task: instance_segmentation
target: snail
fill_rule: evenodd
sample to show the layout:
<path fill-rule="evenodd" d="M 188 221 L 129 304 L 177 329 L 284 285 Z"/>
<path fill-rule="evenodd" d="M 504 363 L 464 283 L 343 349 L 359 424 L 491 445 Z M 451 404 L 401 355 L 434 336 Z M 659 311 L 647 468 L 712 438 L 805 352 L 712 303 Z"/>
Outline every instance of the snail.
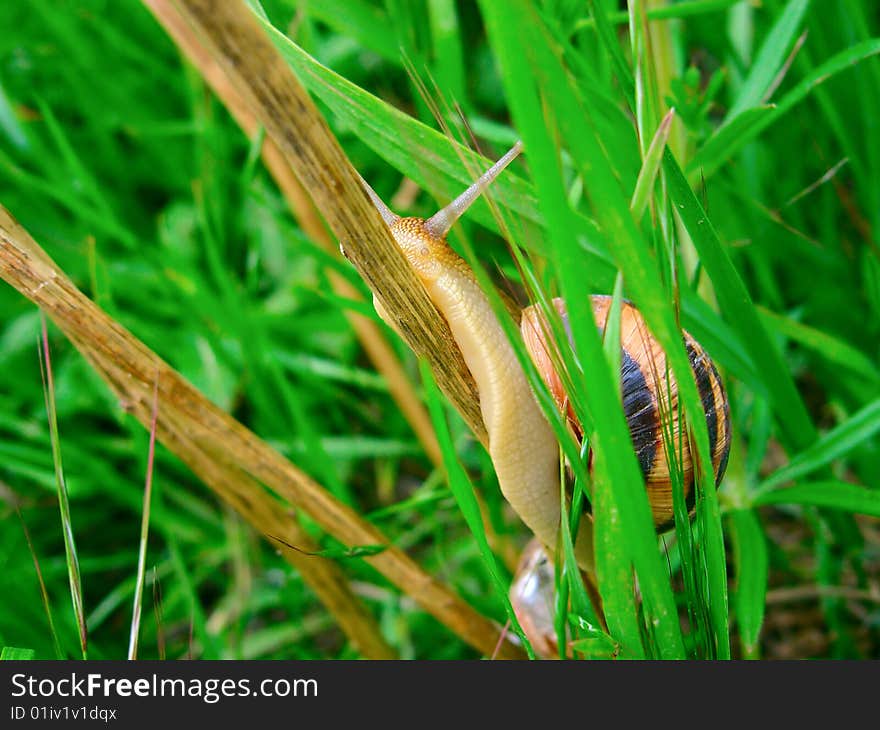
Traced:
<path fill-rule="evenodd" d="M 519 141 L 455 200 L 428 219 L 398 216 L 390 210 L 364 180 L 365 189 L 435 305 L 444 316 L 478 387 L 481 414 L 488 434 L 488 448 L 503 496 L 530 530 L 554 554 L 562 515 L 559 485 L 559 447 L 552 429 L 540 408 L 512 346 L 470 267 L 451 249 L 445 237 L 455 222 L 523 149 Z M 667 370 L 664 352 L 649 332 L 641 313 L 626 301 L 621 307 L 621 391 L 634 448 L 644 475 L 656 528 L 661 529 L 672 524 L 672 492 L 669 463 L 670 451 L 676 454 L 690 506 L 694 493 L 694 479 L 688 439 L 682 436 L 675 379 Z M 716 368 L 699 344 L 685 331 L 684 338 L 706 416 L 716 483 L 723 477 L 730 445 L 730 419 L 726 395 Z M 533 305 L 522 311 L 521 328 L 527 351 L 577 436 L 582 430 L 571 410 L 560 377 L 554 370 L 551 344 L 539 309 Z M 593 570 L 591 520 L 582 518 L 575 544 L 578 563 L 583 570 Z M 603 330 L 612 297 L 596 295 L 590 298 L 597 326 Z M 565 302 L 555 298 L 554 305 L 565 324 Z M 394 328 L 393 323 L 374 296 L 377 313 Z M 672 433 L 671 449 L 665 446 L 666 433 Z"/>

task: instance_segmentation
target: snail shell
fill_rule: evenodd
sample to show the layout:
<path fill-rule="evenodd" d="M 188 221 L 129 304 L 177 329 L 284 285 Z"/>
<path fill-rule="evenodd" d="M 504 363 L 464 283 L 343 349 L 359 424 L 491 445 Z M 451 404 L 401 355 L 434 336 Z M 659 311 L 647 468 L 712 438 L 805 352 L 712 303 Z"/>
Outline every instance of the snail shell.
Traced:
<path fill-rule="evenodd" d="M 555 584 L 554 567 L 542 543 L 536 539 L 532 539 L 526 546 L 521 555 L 509 592 L 510 601 L 520 626 L 537 656 L 543 659 L 551 659 L 560 657 L 554 623 L 555 607 Z"/>
<path fill-rule="evenodd" d="M 670 457 L 674 458 L 682 474 L 688 509 L 693 507 L 695 491 L 693 487 L 694 473 L 689 441 L 679 415 L 678 388 L 671 370 L 667 370 L 666 356 L 659 344 L 649 332 L 643 316 L 631 303 L 624 301 L 621 306 L 621 389 L 623 405 L 637 458 L 644 477 L 655 524 L 658 530 L 673 525 L 672 483 L 670 473 Z M 702 347 L 685 331 L 684 341 L 705 413 L 713 470 L 719 484 L 725 471 L 731 442 L 729 406 L 722 382 L 714 365 Z M 538 306 L 524 309 L 521 326 L 525 345 L 543 379 L 579 441 L 584 433 L 554 365 L 554 346 L 547 339 L 548 327 Z M 595 295 L 591 297 L 592 310 L 599 330 L 603 332 L 612 301 L 611 296 Z M 570 337 L 571 333 L 564 299 L 555 298 L 553 302 Z"/>

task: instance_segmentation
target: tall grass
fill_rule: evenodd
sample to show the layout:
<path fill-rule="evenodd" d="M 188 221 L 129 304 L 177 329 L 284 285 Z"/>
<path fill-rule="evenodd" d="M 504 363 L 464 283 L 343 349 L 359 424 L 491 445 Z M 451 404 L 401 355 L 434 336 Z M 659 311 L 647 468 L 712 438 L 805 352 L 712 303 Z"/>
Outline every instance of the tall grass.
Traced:
<path fill-rule="evenodd" d="M 427 215 L 465 186 L 482 163 L 452 141 L 464 140 L 492 159 L 521 137 L 527 154 L 492 188 L 492 203 L 474 206 L 452 242 L 518 301 L 564 294 L 572 318 L 574 399 L 594 449 L 589 483 L 596 525 L 599 607 L 561 576 L 563 618 L 585 655 L 642 657 L 878 656 L 876 590 L 880 567 L 880 406 L 880 202 L 879 149 L 871 100 L 880 95 L 880 27 L 870 2 L 744 2 L 697 0 L 663 4 L 565 3 L 326 0 L 305 5 L 276 0 L 253 5 L 291 69 L 309 90 L 355 167 L 399 214 Z M 291 216 L 273 178 L 257 162 L 261 135 L 250 141 L 140 2 L 88 0 L 66 5 L 37 0 L 0 7 L 0 26 L 13 29 L 0 47 L 0 199 L 84 292 L 205 393 L 373 524 L 479 612 L 504 625 L 512 558 L 528 536 L 504 506 L 487 455 L 453 409 L 443 409 L 430 379 L 424 385 L 440 447 L 403 416 L 391 383 L 367 359 L 347 315 L 357 314 L 384 328 L 369 305 L 339 291 L 334 278 L 369 302 L 370 291 L 301 218 Z M 33 345 L 41 325 L 32 304 L 5 285 L 0 294 L 0 464 L 0 590 L 0 646 L 31 648 L 39 658 L 83 653 L 71 595 L 52 453 L 63 452 L 71 532 L 75 537 L 90 658 L 126 656 L 136 591 L 141 597 L 138 657 L 349 657 L 358 654 L 303 578 L 160 444 L 156 448 L 78 354 L 50 328 L 57 438 L 49 427 Z M 704 469 L 695 517 L 656 537 L 616 394 L 615 366 L 593 324 L 586 294 L 615 291 L 638 304 L 668 354 L 701 463 L 710 463 L 700 403 L 679 334 L 683 326 L 712 354 L 730 395 L 734 441 L 727 475 L 717 492 Z M 302 525 L 323 558 L 335 560 L 397 656 L 427 658 L 474 657 L 475 651 L 369 566 L 369 546 L 340 546 L 311 520 Z M 156 483 L 141 569 L 137 553 L 148 461 Z M 393 333 L 383 329 L 411 382 L 419 382 L 419 363 Z M 664 153 L 651 143 L 671 107 Z M 792 604 L 778 591 L 790 588 L 809 598 Z"/>

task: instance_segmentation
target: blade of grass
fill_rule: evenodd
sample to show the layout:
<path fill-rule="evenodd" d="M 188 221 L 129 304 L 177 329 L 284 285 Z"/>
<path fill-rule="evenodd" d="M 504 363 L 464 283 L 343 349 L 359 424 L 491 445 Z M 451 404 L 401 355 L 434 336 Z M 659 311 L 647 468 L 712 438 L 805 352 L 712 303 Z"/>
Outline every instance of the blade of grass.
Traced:
<path fill-rule="evenodd" d="M 581 163 L 583 176 L 609 182 L 591 186 L 589 192 L 594 212 L 604 231 L 615 243 L 613 253 L 626 279 L 627 285 L 647 322 L 652 334 L 662 346 L 678 385 L 679 407 L 683 404 L 686 414 L 704 414 L 675 313 L 670 306 L 670 294 L 665 289 L 658 264 L 628 210 L 628 200 L 623 196 L 612 161 L 607 158 L 604 145 L 597 144 L 595 137 L 584 130 L 594 129 L 589 110 L 580 101 L 578 90 L 561 69 L 556 77 L 568 82 L 558 86 L 540 70 L 555 65 L 554 55 L 537 33 L 531 47 L 544 50 L 543 61 L 535 70 L 550 98 L 549 105 L 558 116 L 562 131 L 575 159 Z M 705 468 L 696 472 L 700 479 L 702 500 L 704 540 L 710 594 L 715 598 L 710 607 L 716 645 L 721 657 L 728 654 L 726 569 L 720 517 L 711 469 Z M 708 438 L 704 417 L 686 418 L 691 431 L 692 445 L 696 445 L 697 464 L 710 465 Z M 604 12 L 593 7 L 601 37 L 610 54 L 620 55 Z M 626 62 L 614 65 L 629 102 L 634 105 L 634 82 Z M 659 572 L 653 576 L 659 591 L 666 581 L 666 576 Z M 624 482 L 613 484 L 618 490 L 633 489 Z M 641 495 L 631 494 L 630 499 L 645 502 Z M 627 536 L 631 539 L 635 529 L 631 527 Z M 640 586 L 644 587 L 644 576 L 640 576 Z"/>
<path fill-rule="evenodd" d="M 782 467 L 765 479 L 760 486 L 759 491 L 770 490 L 782 483 L 796 479 L 823 467 L 847 454 L 851 450 L 865 443 L 880 431 L 880 398 L 871 402 L 813 443 L 809 448 L 797 454 L 786 466 Z"/>
<path fill-rule="evenodd" d="M 692 160 L 688 163 L 687 170 L 693 179 L 698 173 L 708 178 L 742 146 L 741 140 L 753 136 L 752 131 L 762 129 L 772 117 L 777 107 L 771 104 L 755 106 L 744 111 L 715 130 L 699 149 Z"/>
<path fill-rule="evenodd" d="M 146 563 L 147 543 L 148 539 L 156 437 L 158 414 L 158 373 L 157 375 L 153 395 L 153 401 L 149 435 L 149 443 L 147 461 L 147 471 L 144 492 L 140 539 L 139 540 L 138 560 L 133 603 L 133 611 L 129 643 L 128 659 L 133 660 L 137 658 L 137 651 Z"/>
<path fill-rule="evenodd" d="M 579 248 L 571 239 L 570 210 L 561 181 L 557 151 L 544 115 L 551 108 L 563 125 L 574 125 L 574 119 L 566 119 L 571 103 L 565 99 L 572 91 L 547 72 L 557 65 L 534 8 L 518 3 L 515 8 L 486 0 L 480 4 L 494 49 L 499 58 L 513 116 L 525 142 L 545 219 L 549 222 L 548 234 L 562 291 L 565 296 L 576 352 L 581 356 L 584 369 L 590 371 L 590 388 L 579 387 L 594 416 L 582 419 L 594 450 L 595 489 L 608 487 L 620 510 L 617 550 L 628 550 L 637 572 L 648 624 L 658 638 L 657 644 L 665 656 L 683 656 L 683 647 L 670 589 L 656 544 L 646 494 L 643 488 L 625 419 L 615 396 L 615 379 L 608 369 L 588 299 L 583 297 L 579 282 L 589 280 Z M 634 226 L 628 202 L 615 184 L 594 187 L 616 188 L 617 197 L 604 210 L 608 232 L 621 246 L 619 232 L 622 222 L 631 236 Z M 582 144 L 577 157 L 590 160 L 582 172 L 586 179 L 613 180 L 601 153 L 581 127 L 578 131 Z M 632 625 L 615 627 L 627 636 L 615 636 L 636 655 L 640 641 Z M 522 79 L 536 79 L 549 98 L 542 101 L 533 85 L 522 83 Z M 572 128 L 564 126 L 569 141 Z M 604 585 L 600 575 L 600 594 Z"/>
<path fill-rule="evenodd" d="M 578 477 L 576 478 L 571 502 L 570 519 L 562 512 L 561 546 L 564 558 L 561 569 L 555 564 L 555 578 L 557 595 L 556 606 L 557 644 L 560 649 L 560 656 L 565 655 L 566 637 L 566 625 L 571 623 L 576 630 L 586 626 L 594 629 L 601 623 L 587 589 L 586 582 L 590 583 L 590 591 L 595 595 L 595 575 L 583 575 L 579 568 L 575 554 L 573 535 L 579 535 L 580 521 L 590 519 L 584 512 L 583 502 L 585 490 Z M 565 505 L 567 501 L 566 488 L 565 460 L 560 459 L 560 504 Z M 571 613 L 579 618 L 576 622 L 564 621 Z M 586 461 L 587 448 L 582 445 L 582 464 Z"/>
<path fill-rule="evenodd" d="M 609 625 L 617 624 L 621 635 L 638 635 L 637 611 L 631 600 L 633 577 L 632 559 L 617 547 L 621 538 L 619 530 L 620 511 L 608 485 L 600 481 L 593 481 L 593 513 L 595 537 L 596 570 L 600 585 L 607 584 L 602 590 L 603 608 Z M 623 277 L 618 274 L 611 306 L 605 323 L 603 350 L 611 372 L 620 372 L 621 365 L 620 312 L 623 289 Z M 614 391 L 616 400 L 621 404 L 622 394 L 619 381 Z M 631 645 L 625 645 L 623 651 L 631 651 Z M 640 652 L 634 655 L 641 658 L 645 655 Z M 608 616 L 616 617 L 613 621 Z"/>
<path fill-rule="evenodd" d="M 876 385 L 880 382 L 880 373 L 875 362 L 861 351 L 841 339 L 819 329 L 810 326 L 789 317 L 783 316 L 763 307 L 758 307 L 759 314 L 770 329 L 810 349 L 836 367 L 844 368 Z"/>
<path fill-rule="evenodd" d="M 160 580 L 158 572 L 158 568 L 155 564 L 153 567 L 151 583 L 154 613 L 154 619 L 156 627 L 156 636 L 158 655 L 160 661 L 166 660 L 166 648 L 165 629 L 163 615 L 163 597 Z"/>
<path fill-rule="evenodd" d="M 804 15 L 809 5 L 809 0 L 790 0 L 779 15 L 752 64 L 751 69 L 727 115 L 726 121 L 730 121 L 743 112 L 762 102 L 766 92 L 775 79 L 798 32 Z"/>
<path fill-rule="evenodd" d="M 743 0 L 680 0 L 682 1 L 666 5 L 661 5 L 647 9 L 646 14 L 649 20 L 681 19 L 725 10 Z M 627 25 L 630 16 L 626 10 L 614 12 L 609 12 L 607 16 L 608 23 L 616 25 Z M 592 28 L 597 24 L 593 17 L 579 19 L 574 27 L 575 30 Z"/>
<path fill-rule="evenodd" d="M 636 220 L 640 220 L 644 213 L 653 194 L 654 187 L 660 168 L 663 156 L 663 152 L 670 134 L 672 123 L 675 117 L 675 109 L 670 109 L 664 117 L 656 131 L 645 156 L 644 162 L 637 179 L 630 206 Z"/>
<path fill-rule="evenodd" d="M 0 130 L 8 142 L 14 147 L 20 150 L 26 150 L 29 146 L 29 141 L 27 136 L 21 123 L 16 116 L 3 85 L 0 83 Z"/>
<path fill-rule="evenodd" d="M 682 325 L 704 348 L 712 357 L 715 362 L 723 366 L 725 372 L 731 377 L 743 382 L 756 392 L 763 393 L 766 387 L 762 378 L 755 368 L 746 344 L 742 342 L 738 332 L 718 316 L 705 301 L 695 296 L 689 296 L 687 291 L 682 291 Z"/>
<path fill-rule="evenodd" d="M 57 659 L 61 660 L 66 658 L 62 650 L 57 631 L 55 625 L 48 594 L 39 561 L 36 554 L 35 549 L 28 530 L 18 505 L 16 505 L 16 510 L 34 565 L 35 572 L 39 583 L 42 602 L 54 648 Z"/>
<path fill-rule="evenodd" d="M 171 565 L 179 587 L 185 596 L 189 613 L 192 619 L 191 631 L 200 644 L 201 653 L 197 656 L 189 655 L 190 659 L 220 659 L 224 658 L 221 639 L 208 629 L 207 618 L 190 571 L 186 563 L 177 540 L 172 537 L 168 541 L 168 547 Z"/>
<path fill-rule="evenodd" d="M 87 659 L 87 649 L 88 637 L 83 605 L 82 585 L 70 511 L 69 500 L 61 455 L 60 440 L 55 402 L 55 386 L 51 362 L 47 328 L 45 316 L 41 316 L 41 373 L 43 377 L 44 396 L 49 426 L 57 493 L 73 609 L 76 623 L 79 629 L 80 646 L 83 659 Z"/>
<path fill-rule="evenodd" d="M 618 215 L 613 219 L 615 251 L 633 297 L 638 303 L 652 333 L 662 345 L 678 386 L 678 410 L 668 415 L 672 423 L 683 415 L 680 410 L 682 403 L 689 414 L 703 414 L 702 404 L 697 395 L 692 371 L 686 356 L 682 355 L 681 335 L 674 315 L 669 317 L 669 300 L 677 295 L 673 292 L 667 293 L 651 252 L 626 217 Z M 728 654 L 726 571 L 724 564 L 723 540 L 711 469 L 700 470 L 698 465 L 694 475 L 701 477 L 700 495 L 702 551 L 701 559 L 707 567 L 700 572 L 707 576 L 710 601 L 698 594 L 695 581 L 691 581 L 690 602 L 704 613 L 707 604 L 714 641 L 712 652 L 724 657 Z M 687 419 L 691 432 L 691 452 L 696 464 L 710 464 L 705 421 L 701 418 Z M 609 211 L 620 204 L 604 185 L 600 195 L 593 193 L 595 211 Z M 573 145 L 580 140 L 573 127 L 567 136 Z M 563 117 L 568 123 L 569 115 L 576 112 L 573 106 Z M 689 521 L 679 521 L 683 529 L 690 530 Z M 594 154 L 593 159 L 605 164 L 603 158 Z M 669 374 L 657 373 L 660 380 L 667 378 Z M 650 167 L 652 161 L 646 156 L 645 165 Z M 603 25 L 599 14 L 596 19 Z M 693 454 L 694 444 L 698 453 Z"/>
<path fill-rule="evenodd" d="M 784 443 L 789 450 L 798 451 L 813 442 L 817 436 L 815 428 L 780 352 L 770 339 L 742 280 L 721 243 L 716 232 L 674 158 L 667 152 L 664 164 L 671 196 L 686 227 L 700 255 L 701 260 L 714 285 L 717 298 L 726 321 L 730 323 L 749 347 L 751 357 L 765 384 Z"/>
<path fill-rule="evenodd" d="M 309 3 L 305 11 L 312 17 L 322 21 L 342 34 L 356 41 L 389 62 L 399 64 L 401 59 L 400 46 L 394 33 L 386 10 L 361 0 L 321 0 L 321 2 Z"/>
<path fill-rule="evenodd" d="M 847 482 L 829 480 L 799 484 L 788 488 L 781 488 L 759 494 L 753 500 L 753 506 L 776 504 L 797 504 L 807 506 L 823 507 L 868 515 L 880 518 L 880 490 L 867 488 Z"/>
<path fill-rule="evenodd" d="M 35 657 L 35 650 L 31 649 L 5 646 L 4 645 L 0 651 L 0 661 L 10 661 L 33 660 Z"/>
<path fill-rule="evenodd" d="M 734 561 L 736 568 L 736 590 L 734 596 L 734 603 L 743 653 L 748 658 L 760 658 L 759 637 L 764 618 L 768 575 L 768 555 L 766 539 L 757 515 L 752 510 L 734 510 L 729 516 L 734 550 Z"/>
<path fill-rule="evenodd" d="M 727 126 L 720 127 L 704 144 L 687 167 L 689 174 L 699 169 L 707 179 L 723 164 L 765 129 L 777 121 L 796 105 L 807 97 L 814 89 L 843 71 L 871 57 L 880 53 L 880 38 L 873 38 L 854 45 L 839 52 L 814 68 L 795 87 L 790 90 L 767 112 L 753 112 L 754 118 L 736 134 L 726 132 Z"/>
<path fill-rule="evenodd" d="M 663 102 L 658 90 L 658 75 L 664 73 L 665 69 L 661 64 L 661 58 L 664 54 L 665 38 L 662 33 L 652 33 L 646 15 L 646 3 L 641 0 L 635 0 L 628 5 L 629 15 L 629 43 L 632 60 L 635 94 L 637 140 L 642 159 L 642 169 L 651 158 L 648 153 L 649 138 L 654 130 L 662 126 Z M 653 154 L 657 155 L 666 146 L 664 142 Z"/>
<path fill-rule="evenodd" d="M 438 88 L 457 106 L 467 108 L 468 104 L 466 77 L 464 67 L 464 50 L 462 46 L 462 34 L 455 2 L 451 0 L 429 0 L 427 5 L 430 21 L 432 44 L 432 71 Z"/>
<path fill-rule="evenodd" d="M 82 161 L 70 141 L 68 136 L 48 105 L 41 101 L 40 106 L 40 113 L 45 122 L 58 154 L 54 159 L 59 168 L 66 168 L 66 173 L 76 179 L 80 190 L 97 215 L 106 220 L 110 221 L 113 228 L 124 230 L 111 208 L 97 181 L 93 179 L 87 167 Z M 131 245 L 132 238 L 120 239 L 126 244 Z"/>

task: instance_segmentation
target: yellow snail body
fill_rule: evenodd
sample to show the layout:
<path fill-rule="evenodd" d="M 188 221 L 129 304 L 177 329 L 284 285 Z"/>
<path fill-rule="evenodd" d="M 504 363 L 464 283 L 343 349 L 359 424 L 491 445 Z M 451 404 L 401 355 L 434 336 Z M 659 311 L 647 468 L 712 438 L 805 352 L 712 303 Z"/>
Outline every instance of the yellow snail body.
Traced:
<path fill-rule="evenodd" d="M 555 551 L 562 512 L 559 485 L 559 450 L 556 438 L 537 402 L 513 349 L 487 298 L 467 264 L 449 246 L 445 237 L 454 223 L 523 148 L 518 142 L 468 189 L 430 219 L 404 218 L 394 215 L 365 182 L 365 187 L 409 262 L 450 327 L 479 391 L 481 412 L 488 433 L 489 451 L 505 499 L 552 555 Z M 623 306 L 624 402 L 648 414 L 664 412 L 677 422 L 677 392 L 673 380 L 667 381 L 665 357 L 635 308 L 628 304 Z M 715 433 L 713 463 L 720 481 L 729 447 L 729 420 L 726 400 L 719 376 L 698 344 L 685 335 L 708 415 L 710 430 Z M 657 526 L 670 522 L 672 504 L 660 416 L 650 430 L 653 447 L 651 460 L 642 459 Z M 526 346 L 561 408 L 568 402 L 553 368 L 549 345 L 535 307 L 529 307 L 523 312 L 522 325 Z M 581 568 L 593 570 L 591 520 L 583 519 L 576 540 L 576 555 Z M 692 467 L 684 439 L 682 464 L 686 489 L 692 492 Z M 593 305 L 600 328 L 604 326 L 608 297 L 593 297 Z M 649 435 L 633 433 L 638 456 L 647 455 Z M 630 425 L 647 422 L 648 416 L 633 413 Z M 639 384 L 637 396 L 627 399 L 627 385 Z M 374 297 L 377 311 L 386 322 L 392 323 Z M 564 302 L 556 300 L 556 307 L 564 317 Z M 631 360 L 639 365 L 634 369 L 626 369 Z M 576 433 L 581 429 L 573 418 Z"/>

